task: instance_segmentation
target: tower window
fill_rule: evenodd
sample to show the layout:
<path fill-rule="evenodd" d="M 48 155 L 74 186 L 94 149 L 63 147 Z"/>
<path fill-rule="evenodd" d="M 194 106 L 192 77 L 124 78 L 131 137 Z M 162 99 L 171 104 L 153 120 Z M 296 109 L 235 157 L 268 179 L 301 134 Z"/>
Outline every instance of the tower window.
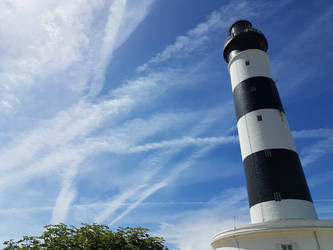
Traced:
<path fill-rule="evenodd" d="M 282 244 L 281 246 L 281 250 L 293 250 L 293 246 L 290 244 Z"/>
<path fill-rule="evenodd" d="M 280 192 L 275 192 L 273 193 L 275 201 L 281 201 L 282 200 Z"/>
<path fill-rule="evenodd" d="M 248 60 L 246 60 L 245 63 L 246 66 L 250 65 L 250 61 Z"/>
<path fill-rule="evenodd" d="M 265 150 L 264 152 L 265 154 L 266 159 L 267 158 L 272 157 L 271 151 L 269 150 Z"/>
<path fill-rule="evenodd" d="M 262 115 L 257 115 L 257 119 L 258 121 L 262 121 Z"/>

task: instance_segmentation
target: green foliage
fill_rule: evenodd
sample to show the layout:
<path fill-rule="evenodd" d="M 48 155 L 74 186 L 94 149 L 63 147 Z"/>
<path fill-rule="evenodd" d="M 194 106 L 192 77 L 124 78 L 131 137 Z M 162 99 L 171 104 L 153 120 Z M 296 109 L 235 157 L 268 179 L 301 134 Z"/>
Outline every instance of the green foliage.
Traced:
<path fill-rule="evenodd" d="M 149 235 L 148 229 L 137 227 L 132 228 L 130 227 L 120 228 L 115 232 L 111 231 L 108 226 L 96 224 L 84 224 L 79 228 L 72 226 L 68 226 L 62 223 L 57 225 L 49 225 L 45 226 L 45 230 L 41 236 L 24 236 L 23 239 L 18 241 L 10 240 L 3 243 L 6 247 L 4 249 L 10 250 L 19 249 L 25 250 L 44 249 L 56 250 L 63 249 L 81 249 L 100 250 L 104 249 L 115 250 L 168 250 L 168 248 L 164 246 L 164 239 L 159 237 L 153 237 Z"/>

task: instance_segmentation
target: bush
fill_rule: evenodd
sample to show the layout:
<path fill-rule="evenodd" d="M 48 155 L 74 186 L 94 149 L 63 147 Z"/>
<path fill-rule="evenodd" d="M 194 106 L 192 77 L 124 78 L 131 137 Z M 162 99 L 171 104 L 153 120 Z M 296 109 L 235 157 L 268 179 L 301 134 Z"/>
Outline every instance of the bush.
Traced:
<path fill-rule="evenodd" d="M 44 226 L 45 230 L 41 236 L 24 236 L 22 240 L 15 241 L 11 239 L 2 243 L 7 247 L 3 248 L 8 250 L 21 249 L 71 249 L 89 249 L 94 250 L 101 249 L 118 250 L 169 250 L 164 244 L 164 239 L 160 237 L 153 237 L 148 234 L 149 230 L 141 227 L 130 228 L 132 227 L 118 228 L 116 232 L 111 231 L 108 226 L 96 224 L 81 224 L 80 228 L 73 226 L 68 226 L 62 223 L 57 225 L 50 225 Z"/>

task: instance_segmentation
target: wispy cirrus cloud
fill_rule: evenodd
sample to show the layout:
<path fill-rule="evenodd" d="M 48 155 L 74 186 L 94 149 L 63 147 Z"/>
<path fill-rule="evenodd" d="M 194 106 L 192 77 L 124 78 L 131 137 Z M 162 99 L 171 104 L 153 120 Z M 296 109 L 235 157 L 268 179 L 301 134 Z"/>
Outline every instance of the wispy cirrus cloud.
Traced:
<path fill-rule="evenodd" d="M 206 207 L 178 214 L 178 217 L 172 219 L 174 221 L 163 221 L 161 224 L 159 234 L 164 235 L 167 241 L 171 243 L 179 249 L 186 250 L 210 249 L 210 244 L 214 235 L 224 229 L 236 227 L 249 223 L 248 212 L 247 197 L 246 188 L 243 187 L 239 188 L 233 188 L 226 190 L 219 196 L 212 199 L 207 203 Z"/>
<path fill-rule="evenodd" d="M 91 88 L 90 89 L 89 95 L 93 96 L 99 93 L 103 86 L 105 77 L 105 73 L 107 65 L 111 58 L 114 51 L 122 45 L 128 38 L 131 34 L 147 15 L 154 0 L 146 0 L 140 1 L 140 4 L 131 1 L 123 0 L 115 0 L 111 5 L 109 11 L 107 22 L 104 29 L 104 34 L 99 52 L 99 58 L 96 64 L 93 75 Z"/>
<path fill-rule="evenodd" d="M 331 61 L 333 57 L 333 53 L 326 53 L 326 51 L 332 51 L 332 45 L 328 36 L 326 35 L 331 29 L 329 22 L 333 17 L 333 6 L 327 6 L 320 11 L 320 15 L 314 11 L 312 17 L 305 20 L 304 26 L 299 26 L 299 30 L 295 31 L 296 35 L 291 43 L 288 42 L 288 46 L 281 46 L 279 53 L 274 53 L 272 60 L 272 69 L 275 76 L 279 81 L 280 91 L 286 96 L 294 95 L 296 90 L 301 86 L 308 85 L 307 88 L 313 84 L 312 88 L 322 89 L 318 87 L 318 83 L 321 83 L 321 77 L 327 73 L 320 70 L 324 68 L 328 61 Z M 322 37 L 322 45 L 315 52 L 313 45 L 315 44 L 318 37 Z M 284 59 L 294 57 L 299 63 L 297 66 L 289 61 Z M 289 23 L 290 19 L 286 18 L 283 22 Z M 314 60 L 319 62 L 316 64 L 312 63 Z M 301 12 L 296 13 L 297 11 L 294 13 L 298 16 Z M 277 20 L 277 22 L 281 22 L 281 20 Z M 273 39 L 278 38 L 274 36 Z M 318 72 L 322 72 L 319 75 Z"/>
<path fill-rule="evenodd" d="M 257 17 L 263 11 L 270 15 L 279 9 L 285 6 L 290 1 L 282 1 L 272 9 L 272 3 L 268 2 L 257 1 L 253 4 L 247 1 L 239 0 L 232 1 L 219 9 L 211 13 L 206 20 L 200 23 L 183 35 L 177 36 L 174 43 L 166 46 L 164 50 L 158 53 L 147 62 L 136 69 L 139 71 L 144 71 L 155 65 L 163 64 L 166 61 L 183 59 L 195 52 L 203 51 L 205 46 L 213 40 L 216 34 L 226 30 L 235 20 L 245 18 L 246 19 Z"/>
<path fill-rule="evenodd" d="M 196 160 L 201 157 L 214 146 L 207 146 L 195 152 L 183 162 L 179 164 L 177 164 L 168 176 L 160 181 L 156 183 L 152 183 L 149 187 L 139 194 L 135 201 L 127 207 L 125 211 L 124 211 L 119 215 L 111 221 L 111 225 L 112 225 L 117 222 L 129 213 L 136 208 L 144 201 L 153 194 L 162 188 L 166 186 L 171 182 L 183 171 L 191 166 L 194 162 Z"/>
<path fill-rule="evenodd" d="M 113 224 L 118 221 L 141 204 L 145 200 L 160 189 L 164 187 L 178 174 L 190 165 L 193 160 L 199 157 L 204 154 L 215 145 L 234 143 L 238 142 L 238 138 L 234 136 L 226 136 L 228 137 L 210 138 L 184 138 L 184 140 L 179 140 L 156 143 L 145 145 L 143 146 L 144 150 L 150 150 L 173 146 L 173 148 L 177 145 L 183 147 L 191 145 L 202 146 L 207 145 L 205 149 L 205 146 L 200 152 L 196 153 L 189 159 L 185 162 L 175 167 L 174 171 L 165 179 L 160 182 L 147 184 L 147 183 L 139 188 L 132 189 L 129 196 L 129 192 L 124 193 L 126 195 L 116 199 L 116 200 L 110 202 L 110 207 L 107 208 L 101 215 L 97 217 L 97 221 L 100 222 L 106 219 L 119 208 L 124 206 L 124 203 L 134 196 L 138 196 L 137 200 L 128 205 L 127 209 L 123 212 L 110 223 Z M 330 131 L 329 129 L 320 129 L 316 130 L 308 130 L 296 131 L 292 134 L 297 134 L 297 138 L 320 138 Z M 134 152 L 139 149 L 142 150 L 140 146 L 138 146 L 137 149 L 132 149 Z M 147 189 L 143 187 L 147 185 Z"/>
<path fill-rule="evenodd" d="M 3 107 L 18 114 L 25 111 L 13 105 L 27 102 L 27 98 L 23 94 L 42 84 L 51 86 L 52 92 L 52 84 L 59 84 L 58 90 L 65 86 L 65 91 L 71 89 L 81 95 L 89 84 L 102 84 L 106 65 L 113 51 L 121 46 L 144 18 L 149 11 L 149 6 L 154 2 L 149 0 L 145 1 L 139 6 L 119 0 L 110 2 L 106 1 L 96 1 L 92 3 L 82 0 L 70 3 L 65 1 L 54 3 L 50 1 L 40 2 L 28 5 L 18 1 L 2 2 L 3 21 L 0 30 L 6 39 L 2 40 L 1 48 L 6 48 L 0 63 L 3 67 L 0 76 L 1 83 L 5 93 L 2 97 Z M 84 137 L 93 133 L 108 119 L 121 108 L 127 109 L 131 104 L 130 98 L 120 98 L 95 102 L 76 96 L 75 100 L 67 103 L 65 110 L 61 104 L 54 111 L 54 117 L 44 120 L 35 119 L 37 126 L 30 130 L 23 131 L 7 144 L 1 147 L 2 171 L 6 172 L 6 176 L 0 180 L 2 190 L 11 185 L 11 180 L 21 180 L 21 185 L 38 176 L 47 174 L 51 171 L 58 173 L 63 180 L 53 213 L 52 222 L 65 221 L 67 212 L 75 196 L 75 188 L 72 184 L 80 164 L 93 152 L 88 152 L 89 145 L 80 143 Z M 96 82 L 90 82 L 91 75 L 102 77 Z M 95 21 L 96 17 L 107 20 L 104 31 L 102 21 Z M 64 164 L 69 166 L 66 170 L 62 170 Z M 121 35 L 117 34 L 120 26 L 122 30 Z M 94 67 L 96 63 L 99 68 L 97 73 Z M 104 12 L 105 7 L 110 9 L 109 13 Z M 94 87 L 96 95 L 100 87 Z M 66 83 L 69 87 L 62 85 L 62 80 Z M 24 26 L 21 33 L 17 31 Z M 73 97 L 73 94 L 62 97 Z M 15 32 L 11 32 L 13 28 L 15 24 Z M 102 27 L 97 30 L 95 25 Z"/>
<path fill-rule="evenodd" d="M 293 137 L 297 139 L 298 138 L 317 138 L 315 139 L 323 138 L 327 138 L 333 136 L 333 129 L 325 128 L 320 128 L 316 129 L 305 130 L 293 131 L 292 133 Z"/>
<path fill-rule="evenodd" d="M 144 160 L 137 165 L 137 167 L 144 167 L 144 171 L 139 174 L 141 175 L 136 174 L 136 179 L 143 181 L 136 182 L 122 194 L 121 193 L 109 202 L 109 206 L 96 217 L 96 221 L 101 222 L 106 221 L 111 216 L 115 217 L 111 220 L 111 225 L 117 222 L 137 207 L 148 198 L 163 187 L 165 187 L 184 170 L 192 165 L 195 160 L 203 156 L 208 151 L 219 143 L 224 143 L 235 140 L 235 137 L 226 137 L 224 138 L 209 138 L 203 139 L 199 138 L 193 139 L 186 139 L 182 142 L 178 141 L 157 143 L 152 146 L 151 144 L 146 145 L 141 148 L 129 148 L 128 153 L 141 152 L 139 151 L 165 149 L 161 151 L 158 151 L 149 158 Z M 178 153 L 182 151 L 184 147 L 197 145 L 203 146 L 200 150 L 200 148 L 182 162 L 171 167 L 171 171 L 169 171 L 160 178 L 158 173 L 169 165 L 169 161 Z M 196 135 L 202 133 L 209 125 L 215 121 L 210 118 L 209 112 L 205 114 L 205 124 L 203 127 L 199 122 L 196 127 L 191 129 L 190 134 Z M 130 202 L 125 210 L 119 214 L 121 215 L 115 216 L 113 214 L 124 205 L 124 202 Z M 138 176 L 144 176 L 144 178 L 138 178 Z M 230 113 L 227 109 L 225 113 Z M 183 118 L 185 116 L 179 115 Z M 172 124 L 176 124 L 173 121 Z M 179 144 L 176 147 L 175 144 Z"/>
<path fill-rule="evenodd" d="M 324 156 L 332 152 L 333 148 L 333 131 L 332 129 L 324 128 L 318 128 L 320 129 L 304 130 L 298 131 L 294 131 L 293 134 L 295 138 L 311 139 L 315 138 L 320 140 L 318 140 L 303 148 L 300 153 L 303 166 L 305 166 L 309 165 Z"/>
<path fill-rule="evenodd" d="M 241 13 L 249 12 L 247 13 L 251 16 L 251 6 L 245 1 L 239 1 L 237 4 L 231 3 L 226 6 L 222 9 L 218 11 L 214 11 L 205 21 L 198 24 L 197 26 L 190 30 L 184 35 L 177 37 L 175 42 L 167 46 L 163 51 L 159 53 L 137 69 L 139 71 L 144 71 L 150 67 L 164 62 L 170 59 L 175 59 L 183 57 L 190 54 L 194 51 L 198 50 L 207 42 L 214 31 L 219 30 L 226 27 L 235 17 L 234 16 L 235 8 Z"/>
<path fill-rule="evenodd" d="M 238 137 L 234 136 L 228 136 L 224 137 L 223 136 L 219 137 L 215 137 L 201 138 L 199 137 L 195 138 L 187 137 L 179 139 L 164 141 L 159 142 L 155 143 L 149 143 L 141 146 L 137 146 L 132 148 L 130 148 L 129 152 L 134 152 L 132 153 L 154 150 L 162 148 L 180 147 L 193 146 L 198 146 L 224 144 L 234 143 L 238 142 Z"/>
<path fill-rule="evenodd" d="M 329 138 L 321 140 L 312 144 L 301 151 L 302 165 L 306 166 L 314 162 L 325 155 L 331 153 L 333 150 L 333 137 L 329 137 Z"/>
<path fill-rule="evenodd" d="M 73 178 L 75 177 L 77 170 L 77 166 L 68 166 L 68 168 L 63 179 L 61 187 L 61 190 L 56 200 L 54 209 L 53 210 L 51 221 L 52 224 L 55 224 L 66 221 L 67 214 L 70 207 L 74 199 L 75 199 L 76 193 L 75 187 L 73 187 Z"/>
<path fill-rule="evenodd" d="M 332 152 L 333 148 L 333 130 L 328 128 L 318 128 L 320 129 L 305 130 L 295 131 L 293 132 L 293 136 L 297 139 L 318 139 L 318 140 L 314 142 L 303 148 L 300 152 L 300 154 L 303 166 L 307 166 L 316 161 L 322 157 Z"/>
<path fill-rule="evenodd" d="M 54 82 L 54 76 L 61 72 L 65 78 L 69 80 L 68 84 L 71 84 L 73 90 L 77 88 L 83 83 L 71 81 L 67 71 L 70 66 L 73 74 L 79 65 L 83 66 L 89 46 L 89 30 L 91 23 L 91 18 L 94 12 L 102 8 L 103 2 L 99 0 L 93 3 L 83 0 L 75 2 L 59 1 L 56 4 L 51 1 L 37 1 L 33 3 L 25 3 L 18 1 L 3 1 L 0 3 L 1 7 L 1 17 L 0 34 L 3 39 L 1 39 L 0 49 L 2 52 L 2 57 L 0 61 L 0 81 L 1 95 L 0 97 L 2 105 L 1 112 L 14 111 L 22 105 L 26 104 L 24 94 L 34 86 L 39 85 L 49 85 Z"/>

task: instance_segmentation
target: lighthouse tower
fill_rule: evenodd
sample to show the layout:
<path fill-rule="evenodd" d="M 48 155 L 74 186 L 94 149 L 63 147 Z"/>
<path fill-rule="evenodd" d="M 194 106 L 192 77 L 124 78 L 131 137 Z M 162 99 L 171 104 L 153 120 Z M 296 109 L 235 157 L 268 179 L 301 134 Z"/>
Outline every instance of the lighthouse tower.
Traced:
<path fill-rule="evenodd" d="M 241 20 L 234 23 L 229 30 L 229 36 L 225 42 L 223 55 L 228 65 L 230 75 L 235 108 L 242 160 L 245 172 L 250 210 L 251 225 L 223 232 L 216 235 L 212 243 L 214 249 L 227 250 L 235 249 L 260 250 L 286 250 L 303 249 L 314 250 L 333 249 L 333 221 L 322 221 L 318 220 L 311 196 L 296 149 L 270 67 L 267 53 L 268 45 L 266 38 L 259 30 L 255 29 L 249 21 Z"/>

